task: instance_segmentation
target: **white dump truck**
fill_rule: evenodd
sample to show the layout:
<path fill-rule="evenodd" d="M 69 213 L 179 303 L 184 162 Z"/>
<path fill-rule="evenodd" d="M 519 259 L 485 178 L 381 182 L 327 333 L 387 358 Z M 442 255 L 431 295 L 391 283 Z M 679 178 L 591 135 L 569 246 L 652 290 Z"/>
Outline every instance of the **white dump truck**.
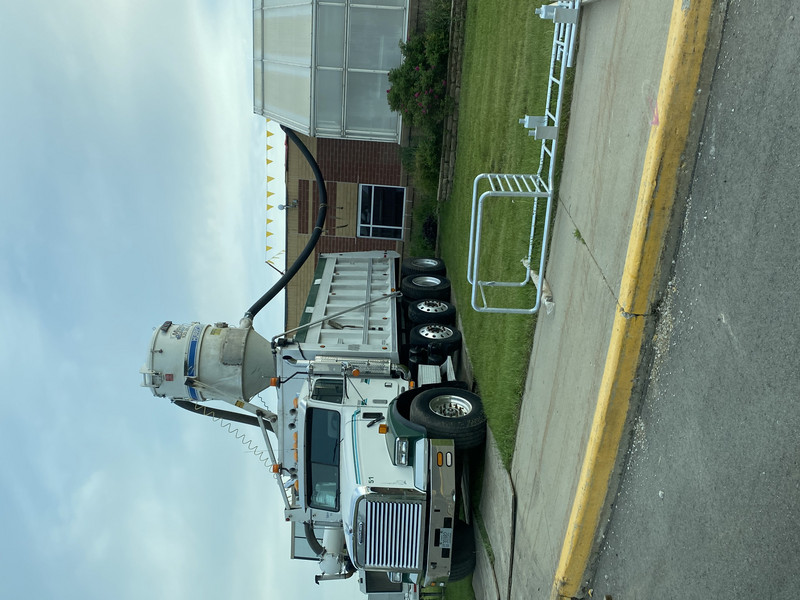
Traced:
<path fill-rule="evenodd" d="M 375 598 L 413 597 L 467 575 L 474 567 L 474 544 L 461 477 L 462 456 L 485 443 L 485 418 L 481 399 L 456 380 L 454 358 L 462 345 L 443 265 L 439 259 L 406 259 L 401 265 L 396 252 L 325 254 L 319 260 L 300 327 L 267 340 L 253 329 L 252 319 L 246 316 L 238 325 L 166 322 L 154 331 L 142 372 L 144 386 L 190 411 L 257 426 L 265 438 L 292 541 L 292 558 L 318 560 L 321 571 L 316 582 L 358 576 L 361 590 Z M 278 401 L 274 412 L 251 401 L 268 386 L 276 387 Z M 224 411 L 216 400 L 234 405 Z"/>

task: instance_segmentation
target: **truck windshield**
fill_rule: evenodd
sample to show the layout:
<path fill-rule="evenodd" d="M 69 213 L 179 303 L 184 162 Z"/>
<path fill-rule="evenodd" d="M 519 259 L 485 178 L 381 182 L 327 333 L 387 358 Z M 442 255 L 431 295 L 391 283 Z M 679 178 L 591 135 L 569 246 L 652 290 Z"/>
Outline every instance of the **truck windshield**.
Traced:
<path fill-rule="evenodd" d="M 340 415 L 336 411 L 311 407 L 308 411 L 306 437 L 308 442 L 306 456 L 308 477 L 307 482 L 307 501 L 311 507 L 335 512 L 339 510 L 339 460 L 340 432 Z"/>

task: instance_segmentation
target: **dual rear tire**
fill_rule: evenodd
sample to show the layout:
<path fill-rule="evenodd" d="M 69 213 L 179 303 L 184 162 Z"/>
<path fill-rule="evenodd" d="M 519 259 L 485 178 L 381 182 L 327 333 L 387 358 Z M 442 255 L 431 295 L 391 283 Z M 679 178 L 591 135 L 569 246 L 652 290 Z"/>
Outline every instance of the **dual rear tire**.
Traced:
<path fill-rule="evenodd" d="M 404 277 L 414 275 L 439 275 L 443 276 L 447 273 L 444 261 L 438 258 L 418 257 L 416 258 L 409 258 L 404 260 L 401 266 L 401 275 Z"/>
<path fill-rule="evenodd" d="M 411 353 L 419 364 L 441 364 L 448 355 L 460 351 L 462 344 L 462 334 L 454 327 L 456 311 L 455 306 L 449 302 L 451 294 L 451 283 L 444 275 L 446 271 L 443 260 L 435 258 L 409 258 L 402 263 L 401 272 L 403 276 L 401 287 L 408 319 L 408 341 Z"/>
<path fill-rule="evenodd" d="M 410 321 L 415 324 L 437 323 L 446 324 L 452 324 L 455 322 L 456 310 L 455 306 L 446 300 L 435 299 L 412 300 L 408 305 L 408 316 Z"/>

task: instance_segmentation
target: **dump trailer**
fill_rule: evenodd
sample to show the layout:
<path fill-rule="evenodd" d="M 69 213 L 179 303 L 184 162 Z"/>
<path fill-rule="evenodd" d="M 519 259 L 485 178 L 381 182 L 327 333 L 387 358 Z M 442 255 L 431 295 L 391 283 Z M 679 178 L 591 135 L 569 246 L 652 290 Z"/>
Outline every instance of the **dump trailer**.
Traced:
<path fill-rule="evenodd" d="M 461 343 L 443 264 L 437 259 L 407 259 L 401 263 L 396 252 L 323 254 L 319 259 L 300 325 L 269 340 L 257 333 L 247 315 L 237 325 L 166 322 L 154 330 L 141 376 L 156 397 L 166 397 L 187 410 L 256 426 L 263 434 L 292 542 L 292 558 L 318 561 L 317 583 L 357 576 L 362 591 L 374 598 L 412 598 L 468 574 L 474 567 L 474 540 L 461 497 L 461 458 L 485 441 L 485 416 L 480 398 L 455 378 L 456 360 Z M 278 392 L 275 412 L 251 401 L 270 385 Z"/>

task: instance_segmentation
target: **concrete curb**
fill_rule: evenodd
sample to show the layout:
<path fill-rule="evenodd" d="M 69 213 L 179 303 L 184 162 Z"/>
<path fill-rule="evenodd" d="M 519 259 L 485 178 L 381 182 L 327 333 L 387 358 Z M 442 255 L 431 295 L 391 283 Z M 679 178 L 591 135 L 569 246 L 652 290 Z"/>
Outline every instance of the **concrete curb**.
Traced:
<path fill-rule="evenodd" d="M 710 23 L 714 0 L 674 0 L 657 101 L 659 122 L 651 128 L 619 295 L 619 301 L 587 447 L 550 597 L 554 600 L 577 597 L 588 566 L 608 495 L 627 418 L 647 320 L 650 316 L 653 288 L 660 271 L 660 260 L 670 222 L 681 166 L 681 161 L 689 135 L 690 124 Z"/>
<path fill-rule="evenodd" d="M 514 538 L 515 508 L 516 502 L 513 483 L 510 476 L 503 463 L 491 429 L 487 429 L 484 473 L 481 498 L 493 498 L 491 509 L 484 513 L 477 509 L 484 523 L 494 555 L 494 562 L 490 559 L 477 524 L 475 528 L 477 555 L 477 565 L 473 580 L 473 590 L 477 590 L 476 597 L 484 599 L 506 598 L 510 588 Z"/>

